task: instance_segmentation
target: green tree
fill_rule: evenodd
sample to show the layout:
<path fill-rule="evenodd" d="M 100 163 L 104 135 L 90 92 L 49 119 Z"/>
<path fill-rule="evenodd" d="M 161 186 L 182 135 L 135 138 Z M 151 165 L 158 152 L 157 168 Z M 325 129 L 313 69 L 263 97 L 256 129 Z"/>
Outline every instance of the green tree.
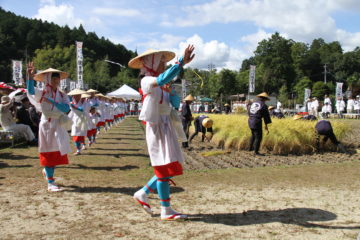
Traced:
<path fill-rule="evenodd" d="M 329 93 L 327 92 L 329 92 L 327 87 L 325 83 L 321 81 L 320 81 L 313 83 L 312 92 L 312 96 L 316 97 L 320 100 L 322 100 L 324 99 L 324 95 Z"/>

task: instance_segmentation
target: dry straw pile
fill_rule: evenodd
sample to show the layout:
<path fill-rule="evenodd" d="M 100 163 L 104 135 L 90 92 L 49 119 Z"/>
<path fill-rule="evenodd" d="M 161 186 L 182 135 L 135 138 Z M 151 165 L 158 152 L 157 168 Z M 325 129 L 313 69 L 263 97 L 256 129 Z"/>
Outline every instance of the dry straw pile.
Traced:
<path fill-rule="evenodd" d="M 273 123 L 269 125 L 270 134 L 267 135 L 265 129 L 263 133 L 262 150 L 266 152 L 270 152 L 274 154 L 307 154 L 315 152 L 316 140 L 315 126 L 317 121 L 310 121 L 298 120 L 294 121 L 291 117 L 284 119 L 272 119 Z M 214 135 L 212 141 L 220 147 L 226 149 L 248 150 L 249 146 L 249 142 L 251 134 L 248 124 L 248 117 L 244 115 L 223 115 L 209 114 L 209 117 L 214 120 L 214 127 L 213 125 Z M 332 125 L 336 136 L 341 141 L 350 130 L 350 127 L 345 123 L 338 121 L 332 121 Z M 327 151 L 336 149 L 329 141 L 326 145 L 321 148 L 326 151 Z"/>

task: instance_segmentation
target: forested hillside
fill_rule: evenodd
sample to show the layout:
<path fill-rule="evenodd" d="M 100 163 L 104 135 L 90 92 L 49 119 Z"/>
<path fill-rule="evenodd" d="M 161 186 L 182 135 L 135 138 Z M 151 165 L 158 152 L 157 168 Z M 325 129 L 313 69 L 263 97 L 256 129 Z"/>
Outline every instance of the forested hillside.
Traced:
<path fill-rule="evenodd" d="M 115 86 L 119 86 L 122 82 L 132 82 L 136 77 L 135 72 L 124 69 L 120 72 L 119 66 L 109 64 L 103 60 L 108 59 L 126 66 L 129 59 L 136 55 L 134 52 L 127 50 L 122 44 L 115 44 L 103 37 L 98 37 L 95 33 L 91 32 L 87 33 L 81 25 L 77 28 L 70 29 L 68 26 L 62 27 L 55 24 L 44 21 L 17 16 L 0 8 L 0 81 L 11 82 L 12 74 L 11 60 L 28 60 L 34 60 L 39 70 L 50 67 L 57 68 L 69 72 L 72 79 L 76 79 L 76 60 L 75 41 L 80 41 L 84 42 L 83 48 L 84 60 L 84 81 L 92 87 L 96 87 L 103 91 L 107 91 L 111 89 Z"/>

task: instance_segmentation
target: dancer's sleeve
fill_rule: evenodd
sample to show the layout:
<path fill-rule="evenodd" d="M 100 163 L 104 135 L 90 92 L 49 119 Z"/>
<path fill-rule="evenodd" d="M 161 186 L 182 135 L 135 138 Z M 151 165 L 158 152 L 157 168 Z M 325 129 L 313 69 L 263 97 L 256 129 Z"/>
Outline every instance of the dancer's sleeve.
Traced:
<path fill-rule="evenodd" d="M 68 104 L 64 103 L 58 103 L 53 100 L 54 99 L 48 98 L 46 99 L 51 102 L 53 104 L 54 104 L 55 107 L 62 112 L 66 113 L 70 111 L 70 108 Z"/>
<path fill-rule="evenodd" d="M 162 86 L 168 83 L 180 73 L 183 67 L 183 57 L 181 57 L 179 61 L 180 62 L 178 62 L 168 69 L 163 73 L 158 76 L 156 80 L 157 84 L 157 85 Z"/>

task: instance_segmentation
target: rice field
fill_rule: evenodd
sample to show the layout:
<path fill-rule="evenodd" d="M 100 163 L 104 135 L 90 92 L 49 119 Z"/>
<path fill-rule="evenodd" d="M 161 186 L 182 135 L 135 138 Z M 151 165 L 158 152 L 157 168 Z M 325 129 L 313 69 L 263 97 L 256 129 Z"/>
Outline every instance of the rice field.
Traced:
<path fill-rule="evenodd" d="M 316 137 L 315 126 L 317 121 L 296 120 L 296 121 L 291 118 L 279 119 L 272 119 L 272 124 L 268 125 L 270 133 L 268 134 L 263 130 L 262 151 L 280 155 L 293 154 L 310 154 L 316 152 Z M 214 135 L 212 141 L 219 147 L 225 149 L 248 150 L 251 132 L 248 126 L 248 116 L 242 115 L 227 115 L 209 114 L 208 116 L 214 120 L 213 131 L 214 129 Z M 350 126 L 344 122 L 333 120 L 335 121 L 331 121 L 335 134 L 340 142 L 350 131 Z M 328 141 L 322 149 L 326 151 L 330 151 L 335 150 L 335 146 Z"/>

